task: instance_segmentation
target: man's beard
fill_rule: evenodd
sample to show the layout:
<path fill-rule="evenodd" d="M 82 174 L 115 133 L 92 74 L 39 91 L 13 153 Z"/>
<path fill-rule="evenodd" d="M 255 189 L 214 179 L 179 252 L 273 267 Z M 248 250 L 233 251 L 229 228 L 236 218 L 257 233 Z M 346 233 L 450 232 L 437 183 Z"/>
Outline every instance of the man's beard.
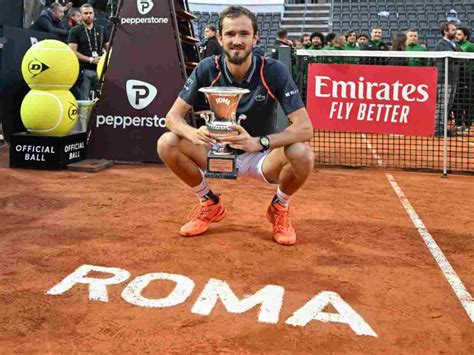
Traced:
<path fill-rule="evenodd" d="M 245 52 L 241 55 L 238 53 L 237 53 L 233 56 L 232 57 L 231 50 L 235 48 L 233 48 L 229 50 L 225 49 L 224 51 L 227 59 L 230 63 L 237 65 L 240 65 L 244 63 L 247 58 L 248 58 L 252 51 L 251 49 Z M 241 49 L 243 48 L 238 48 Z"/>

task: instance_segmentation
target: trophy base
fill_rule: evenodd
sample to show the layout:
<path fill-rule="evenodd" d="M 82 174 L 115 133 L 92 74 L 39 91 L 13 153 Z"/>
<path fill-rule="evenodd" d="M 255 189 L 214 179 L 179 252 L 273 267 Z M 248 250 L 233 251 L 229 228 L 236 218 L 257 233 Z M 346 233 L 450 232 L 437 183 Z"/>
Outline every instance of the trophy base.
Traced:
<path fill-rule="evenodd" d="M 222 155 L 214 154 L 210 153 L 207 158 L 207 168 L 205 172 L 205 177 L 211 178 L 228 179 L 237 179 L 237 174 L 238 170 L 236 166 L 236 154 L 234 153 L 230 155 Z"/>

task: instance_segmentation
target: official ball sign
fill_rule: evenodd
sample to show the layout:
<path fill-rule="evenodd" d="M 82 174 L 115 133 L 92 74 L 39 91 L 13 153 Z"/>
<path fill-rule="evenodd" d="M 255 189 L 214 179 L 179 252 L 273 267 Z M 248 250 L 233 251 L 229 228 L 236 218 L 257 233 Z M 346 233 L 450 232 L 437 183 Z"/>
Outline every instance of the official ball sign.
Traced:
<path fill-rule="evenodd" d="M 333 64 L 310 64 L 308 72 L 307 109 L 315 130 L 326 130 L 422 136 L 432 136 L 434 132 L 437 88 L 437 67 L 412 67 L 365 65 Z"/>

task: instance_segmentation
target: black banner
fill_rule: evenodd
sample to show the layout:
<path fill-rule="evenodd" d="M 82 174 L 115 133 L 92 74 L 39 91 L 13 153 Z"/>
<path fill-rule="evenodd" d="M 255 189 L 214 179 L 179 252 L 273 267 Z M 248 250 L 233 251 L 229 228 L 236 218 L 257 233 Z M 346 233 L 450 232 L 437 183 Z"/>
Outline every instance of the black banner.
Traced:
<path fill-rule="evenodd" d="M 4 38 L 6 43 L 0 52 L 1 58 L 0 81 L 0 118 L 2 121 L 4 135 L 8 142 L 10 133 L 26 131 L 21 121 L 20 112 L 21 102 L 30 89 L 24 81 L 21 72 L 21 63 L 24 55 L 31 46 L 41 40 L 46 39 L 59 39 L 54 34 L 7 26 L 0 26 L 0 37 Z"/>
<path fill-rule="evenodd" d="M 123 161 L 160 162 L 155 149 L 157 140 L 165 131 L 165 116 L 183 85 L 185 78 L 178 53 L 176 34 L 171 16 L 170 1 L 160 0 L 135 0 L 133 1 L 123 1 L 113 42 L 113 49 L 100 100 L 90 123 L 91 135 L 88 147 L 88 156 Z"/>

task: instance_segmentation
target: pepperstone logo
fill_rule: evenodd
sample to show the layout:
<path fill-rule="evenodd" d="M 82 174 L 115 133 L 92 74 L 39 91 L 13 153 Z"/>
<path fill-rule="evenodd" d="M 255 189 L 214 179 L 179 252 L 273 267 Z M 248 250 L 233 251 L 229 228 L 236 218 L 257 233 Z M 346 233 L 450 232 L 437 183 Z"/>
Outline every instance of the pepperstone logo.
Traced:
<path fill-rule="evenodd" d="M 155 98 L 157 94 L 157 90 L 155 86 L 146 82 L 138 80 L 128 80 L 126 84 L 126 88 L 128 100 L 130 104 L 133 108 L 137 110 L 141 110 L 147 107 L 152 103 Z"/>
<path fill-rule="evenodd" d="M 45 71 L 51 68 L 37 59 L 35 58 L 29 62 L 28 65 L 28 70 L 31 75 L 32 73 L 32 78 L 33 78 Z"/>
<path fill-rule="evenodd" d="M 145 15 L 149 13 L 152 9 L 154 6 L 154 4 L 152 0 L 137 0 L 137 6 L 138 10 L 141 15 Z"/>

